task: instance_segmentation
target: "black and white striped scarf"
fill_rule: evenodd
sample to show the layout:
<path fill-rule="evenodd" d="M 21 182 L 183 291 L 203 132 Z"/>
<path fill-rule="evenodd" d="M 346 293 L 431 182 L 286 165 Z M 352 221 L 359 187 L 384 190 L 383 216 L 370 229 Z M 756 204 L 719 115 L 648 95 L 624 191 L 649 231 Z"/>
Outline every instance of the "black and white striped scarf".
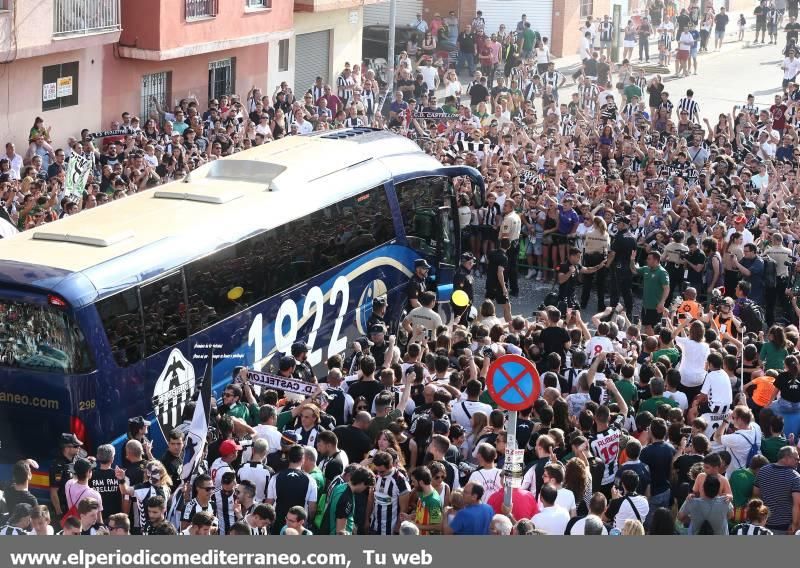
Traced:
<path fill-rule="evenodd" d="M 459 155 L 469 152 L 481 152 L 495 154 L 502 157 L 503 152 L 501 147 L 495 144 L 489 144 L 471 141 L 465 141 L 458 141 L 444 149 L 444 155 L 454 160 Z"/>

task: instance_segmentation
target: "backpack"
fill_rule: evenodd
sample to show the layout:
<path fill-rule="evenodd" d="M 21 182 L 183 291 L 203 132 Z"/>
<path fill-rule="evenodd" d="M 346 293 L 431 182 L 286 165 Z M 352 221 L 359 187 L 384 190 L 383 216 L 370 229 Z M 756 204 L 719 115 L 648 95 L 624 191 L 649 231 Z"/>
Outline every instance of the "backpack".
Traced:
<path fill-rule="evenodd" d="M 745 439 L 750 446 L 744 464 L 739 463 L 739 468 L 746 468 L 750 467 L 751 462 L 754 456 L 760 452 L 760 445 L 758 439 L 757 432 L 754 431 L 754 442 L 751 443 L 749 439 L 740 432 L 734 432 L 738 435 Z M 734 455 L 734 459 L 739 462 L 738 458 Z"/>
<path fill-rule="evenodd" d="M 756 304 L 750 300 L 746 300 L 740 307 L 740 318 L 745 327 L 747 332 L 760 332 L 765 330 L 765 318 L 763 309 L 760 305 Z"/>
<path fill-rule="evenodd" d="M 763 275 L 764 281 L 764 285 L 768 288 L 775 288 L 777 284 L 777 263 L 773 259 L 768 256 L 763 257 L 764 269 Z"/>

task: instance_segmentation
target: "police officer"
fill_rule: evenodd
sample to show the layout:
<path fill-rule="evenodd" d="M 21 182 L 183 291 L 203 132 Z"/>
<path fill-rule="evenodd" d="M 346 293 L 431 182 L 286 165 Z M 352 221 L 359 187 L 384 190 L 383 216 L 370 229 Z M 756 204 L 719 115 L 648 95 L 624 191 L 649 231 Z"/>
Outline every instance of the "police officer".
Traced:
<path fill-rule="evenodd" d="M 459 322 L 463 325 L 469 325 L 468 320 L 469 313 L 474 301 L 474 279 L 472 272 L 475 262 L 475 258 L 473 254 L 469 252 L 464 252 L 461 256 L 461 263 L 455 272 L 453 279 L 453 291 L 460 290 L 466 293 L 469 299 L 469 304 L 464 308 L 457 307 L 451 304 L 454 316 L 461 314 Z"/>
<path fill-rule="evenodd" d="M 617 233 L 612 241 L 611 249 L 607 261 L 606 266 L 610 268 L 614 284 L 612 288 L 611 301 L 612 308 L 617 305 L 622 294 L 626 311 L 629 315 L 633 313 L 633 300 L 631 288 L 632 284 L 632 274 L 630 270 L 630 259 L 637 246 L 636 240 L 630 230 L 630 218 L 625 215 L 616 219 Z"/>
<path fill-rule="evenodd" d="M 307 344 L 303 341 L 297 341 L 291 345 L 291 353 L 297 363 L 292 376 L 297 379 L 308 382 L 315 382 L 314 379 L 313 369 L 308 361 L 308 349 Z"/>
<path fill-rule="evenodd" d="M 372 299 L 372 311 L 367 323 L 367 330 L 378 323 L 386 325 L 385 317 L 387 309 L 387 300 L 385 296 L 380 296 Z"/>
<path fill-rule="evenodd" d="M 405 308 L 406 313 L 421 305 L 419 301 L 419 296 L 427 290 L 426 279 L 431 266 L 425 259 L 420 258 L 414 261 L 414 273 L 409 281 L 407 285 L 407 302 Z"/>
<path fill-rule="evenodd" d="M 59 518 L 68 511 L 65 490 L 66 483 L 72 478 L 74 461 L 78 455 L 83 444 L 74 433 L 62 433 L 59 441 L 60 449 L 60 453 L 54 460 L 49 473 L 49 478 L 50 499 L 57 518 Z"/>

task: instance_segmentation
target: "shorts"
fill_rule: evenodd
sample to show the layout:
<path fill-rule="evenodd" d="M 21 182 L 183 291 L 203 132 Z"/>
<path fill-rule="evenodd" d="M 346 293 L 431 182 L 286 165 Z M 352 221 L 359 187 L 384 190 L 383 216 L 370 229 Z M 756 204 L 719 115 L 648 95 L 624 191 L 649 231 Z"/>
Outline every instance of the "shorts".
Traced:
<path fill-rule="evenodd" d="M 526 255 L 530 255 L 535 256 L 542 254 L 542 239 L 541 237 L 534 240 L 529 240 L 527 244 L 526 251 Z"/>
<path fill-rule="evenodd" d="M 724 39 L 725 35 L 725 30 L 715 30 L 715 35 L 716 39 Z"/>
<path fill-rule="evenodd" d="M 504 305 L 509 304 L 509 297 L 505 295 L 504 296 L 500 290 L 490 292 L 487 289 L 486 298 L 492 300 L 497 305 Z"/>
<path fill-rule="evenodd" d="M 636 47 L 639 43 L 635 40 L 624 40 L 623 43 L 623 47 L 627 49 L 631 49 Z"/>
<path fill-rule="evenodd" d="M 677 54 L 677 60 L 680 61 L 686 61 L 688 60 L 690 55 L 688 50 L 679 50 Z"/>
<path fill-rule="evenodd" d="M 480 233 L 483 239 L 491 241 L 497 241 L 499 234 L 499 228 L 494 227 L 490 226 L 481 226 L 480 229 Z"/>
<path fill-rule="evenodd" d="M 604 49 L 607 49 L 611 47 L 612 43 L 610 40 L 601 40 L 600 43 L 600 47 Z"/>
<path fill-rule="evenodd" d="M 697 47 L 693 47 L 690 51 L 690 56 L 692 59 L 696 59 L 698 53 L 698 49 Z"/>
<path fill-rule="evenodd" d="M 642 325 L 654 326 L 660 323 L 661 319 L 661 314 L 655 309 L 647 309 L 643 307 L 641 313 L 641 321 Z"/>
<path fill-rule="evenodd" d="M 762 31 L 766 31 L 767 26 L 766 22 L 761 22 L 757 21 L 756 24 L 756 32 Z"/>
<path fill-rule="evenodd" d="M 567 243 L 567 235 L 563 235 L 558 233 L 554 233 L 553 235 L 552 233 L 552 241 L 554 245 L 566 245 Z"/>

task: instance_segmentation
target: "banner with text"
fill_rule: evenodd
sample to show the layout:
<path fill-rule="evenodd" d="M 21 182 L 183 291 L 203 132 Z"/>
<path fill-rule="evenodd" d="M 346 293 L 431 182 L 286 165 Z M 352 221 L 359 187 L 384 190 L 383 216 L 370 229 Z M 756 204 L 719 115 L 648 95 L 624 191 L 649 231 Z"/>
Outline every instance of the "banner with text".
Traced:
<path fill-rule="evenodd" d="M 248 370 L 247 375 L 250 384 L 256 386 L 267 389 L 281 390 L 285 392 L 303 395 L 309 397 L 316 391 L 319 385 L 292 378 L 288 378 L 260 372 Z"/>

